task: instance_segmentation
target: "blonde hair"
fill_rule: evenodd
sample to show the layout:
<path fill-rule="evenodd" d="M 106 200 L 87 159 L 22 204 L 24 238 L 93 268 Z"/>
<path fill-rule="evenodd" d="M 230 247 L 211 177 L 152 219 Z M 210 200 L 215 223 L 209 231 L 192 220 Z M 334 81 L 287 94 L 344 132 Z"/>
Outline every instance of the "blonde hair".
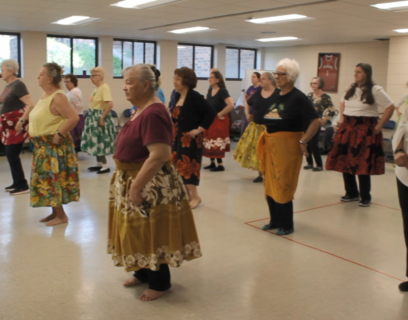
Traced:
<path fill-rule="evenodd" d="M 287 58 L 283 58 L 285 59 L 280 60 L 275 68 L 284 67 L 286 70 L 288 80 L 294 84 L 296 81 L 299 75 L 300 71 L 299 65 L 297 61 L 292 59 Z"/>
<path fill-rule="evenodd" d="M 266 72 L 262 73 L 265 74 L 272 83 L 274 87 L 277 87 L 276 79 L 275 78 L 271 72 Z"/>
<path fill-rule="evenodd" d="M 102 67 L 99 66 L 92 68 L 90 71 L 92 75 L 98 75 L 103 79 L 104 79 L 105 73 L 105 69 Z"/>

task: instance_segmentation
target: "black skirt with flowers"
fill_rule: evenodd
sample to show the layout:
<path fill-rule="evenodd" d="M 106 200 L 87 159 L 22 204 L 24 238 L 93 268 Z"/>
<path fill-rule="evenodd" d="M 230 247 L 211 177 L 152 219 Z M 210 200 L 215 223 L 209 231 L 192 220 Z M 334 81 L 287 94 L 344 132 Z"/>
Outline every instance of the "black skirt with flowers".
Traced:
<path fill-rule="evenodd" d="M 186 132 L 179 132 L 178 127 L 178 116 L 180 112 L 180 106 L 175 106 L 172 115 L 174 133 L 173 138 L 172 154 L 171 159 L 182 177 L 184 184 L 188 184 L 198 186 L 200 179 L 200 172 L 202 159 L 203 133 L 202 133 L 195 138 L 193 138 Z"/>

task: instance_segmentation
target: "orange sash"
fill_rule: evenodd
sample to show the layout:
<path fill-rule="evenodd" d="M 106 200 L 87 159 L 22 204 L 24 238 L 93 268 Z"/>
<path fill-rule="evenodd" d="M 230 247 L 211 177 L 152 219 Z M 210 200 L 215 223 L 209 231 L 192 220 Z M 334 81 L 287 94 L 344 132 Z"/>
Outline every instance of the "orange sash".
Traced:
<path fill-rule="evenodd" d="M 273 198 L 276 202 L 284 204 L 293 200 L 297 185 L 302 162 L 302 154 L 299 145 L 299 141 L 303 135 L 303 132 L 283 132 L 269 133 L 265 132 L 260 135 L 257 150 L 261 171 L 264 175 L 264 182 L 265 194 Z"/>

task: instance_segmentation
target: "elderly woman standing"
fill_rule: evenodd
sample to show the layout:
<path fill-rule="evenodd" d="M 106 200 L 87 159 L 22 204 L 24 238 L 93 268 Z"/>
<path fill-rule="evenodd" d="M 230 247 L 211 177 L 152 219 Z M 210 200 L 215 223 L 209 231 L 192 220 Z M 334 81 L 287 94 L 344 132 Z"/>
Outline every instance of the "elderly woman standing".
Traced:
<path fill-rule="evenodd" d="M 25 193 L 29 193 L 29 188 L 19 156 L 21 152 L 24 142 L 28 136 L 27 127 L 28 114 L 32 109 L 34 105 L 33 101 L 25 85 L 17 76 L 19 69 L 17 61 L 11 59 L 5 60 L 1 63 L 1 75 L 3 79 L 7 84 L 0 96 L 0 133 L 2 142 L 5 146 L 5 152 L 9 164 L 13 182 L 10 186 L 5 189 L 12 195 L 17 195 Z"/>
<path fill-rule="evenodd" d="M 197 186 L 199 185 L 202 155 L 203 137 L 203 132 L 209 128 L 217 114 L 200 93 L 193 90 L 197 84 L 197 78 L 194 70 L 184 67 L 175 70 L 173 81 L 175 90 L 177 91 L 175 99 L 176 102 L 172 112 L 172 117 L 174 125 L 173 148 L 172 159 L 181 175 L 186 186 L 189 195 L 191 208 L 195 208 L 202 202 L 197 190 Z"/>
<path fill-rule="evenodd" d="M 385 92 L 382 87 L 375 85 L 372 79 L 372 69 L 370 64 L 360 63 L 355 67 L 354 75 L 355 81 L 347 90 L 340 106 L 340 126 L 334 139 L 334 146 L 327 158 L 326 169 L 333 170 L 343 173 L 344 184 L 346 193 L 340 200 L 344 202 L 359 201 L 360 207 L 368 207 L 371 202 L 371 175 L 380 175 L 385 173 L 385 158 L 383 150 L 383 142 L 382 129 L 384 125 L 391 117 L 395 108 L 393 102 Z M 359 180 L 360 192 L 357 187 L 356 174 Z M 384 114 L 379 121 L 378 118 L 382 112 Z"/>
<path fill-rule="evenodd" d="M 262 89 L 261 78 L 261 74 L 258 72 L 253 72 L 251 79 L 252 84 L 246 91 L 244 96 L 245 106 L 245 120 L 242 128 L 242 132 L 240 133 L 243 133 L 249 124 L 252 120 L 252 115 L 248 101 L 252 96 L 254 93 Z"/>
<path fill-rule="evenodd" d="M 260 160 L 261 170 L 264 174 L 264 186 L 271 218 L 270 223 L 264 226 L 263 230 L 279 229 L 276 235 L 288 235 L 294 231 L 293 214 L 293 201 L 296 190 L 302 162 L 302 155 L 308 156 L 307 149 L 307 144 L 319 128 L 321 123 L 316 111 L 306 95 L 293 86 L 299 74 L 299 65 L 295 60 L 283 59 L 277 65 L 277 70 L 274 74 L 280 91 L 275 91 L 270 105 L 265 105 L 264 109 L 259 110 L 254 117 L 264 117 L 264 122 L 268 131 L 261 134 L 258 145 L 258 156 Z M 309 122 L 307 133 L 302 132 Z"/>
<path fill-rule="evenodd" d="M 215 109 L 217 113 L 217 116 L 209 129 L 204 131 L 204 150 L 203 155 L 211 159 L 211 164 L 203 169 L 210 169 L 210 171 L 225 171 L 222 160 L 225 156 L 225 152 L 230 152 L 230 122 L 228 114 L 234 107 L 234 103 L 225 86 L 224 78 L 220 72 L 212 70 L 209 78 L 210 86 L 207 95 L 207 100 L 211 107 Z M 215 165 L 215 159 L 217 159 L 218 166 Z"/>
<path fill-rule="evenodd" d="M 79 121 L 75 128 L 70 132 L 74 142 L 76 154 L 81 151 L 81 141 L 85 123 L 85 118 L 83 112 L 82 91 L 78 87 L 78 80 L 76 76 L 72 74 L 67 74 L 64 78 L 64 82 L 66 87 L 68 91 L 66 95 L 70 103 L 74 108 L 77 112 L 79 116 Z"/>
<path fill-rule="evenodd" d="M 318 114 L 321 119 L 321 126 L 323 127 L 329 120 L 333 118 L 337 111 L 334 107 L 330 96 L 322 90 L 325 85 L 325 80 L 319 77 L 314 77 L 311 81 L 310 85 L 313 91 L 308 94 L 307 96 L 313 104 Z M 308 165 L 303 168 L 307 170 L 310 169 L 315 172 L 323 171 L 323 163 L 318 144 L 319 142 L 320 128 L 309 142 L 308 146 L 308 150 L 309 156 L 307 160 Z M 313 166 L 313 157 L 317 166 L 315 167 Z"/>
<path fill-rule="evenodd" d="M 264 72 L 260 78 L 260 82 L 261 90 L 258 90 L 253 93 L 247 102 L 251 107 L 249 111 L 249 118 L 250 122 L 244 133 L 240 139 L 235 150 L 234 157 L 239 164 L 243 167 L 259 171 L 259 176 L 252 182 L 257 183 L 263 181 L 262 172 L 260 172 L 260 167 L 257 152 L 257 145 L 261 134 L 265 131 L 265 127 L 263 124 L 263 117 L 254 119 L 253 117 L 255 110 L 259 109 L 263 110 L 273 104 L 272 96 L 276 89 L 276 80 L 270 72 Z"/>
<path fill-rule="evenodd" d="M 105 70 L 101 67 L 96 67 L 91 69 L 91 81 L 96 87 L 90 99 L 90 107 L 86 118 L 84 132 L 82 136 L 81 150 L 91 155 L 96 156 L 97 165 L 88 168 L 89 171 L 95 171 L 99 174 L 108 173 L 110 169 L 107 164 L 106 156 L 110 155 L 114 153 L 114 143 L 116 136 L 116 129 L 110 112 L 113 107 L 113 103 L 109 86 L 104 82 Z"/>
<path fill-rule="evenodd" d="M 109 203 L 109 239 L 108 250 L 112 257 L 116 266 L 124 266 L 126 271 L 135 271 L 134 276 L 123 283 L 127 287 L 146 282 L 150 288 L 143 293 L 140 300 L 147 301 L 158 299 L 171 287 L 169 266 L 179 267 L 184 260 L 188 261 L 200 257 L 201 253 L 192 213 L 185 189 L 180 175 L 171 160 L 171 151 L 173 131 L 172 121 L 165 105 L 156 101 L 157 79 L 149 65 L 141 64 L 123 70 L 124 89 L 127 100 L 138 107 L 136 112 L 121 130 L 116 140 L 115 160 L 116 169 L 112 179 Z"/>
<path fill-rule="evenodd" d="M 60 83 L 62 79 L 62 68 L 55 63 L 48 63 L 43 66 L 38 77 L 39 86 L 45 91 L 29 115 L 29 134 L 34 145 L 31 184 L 31 206 L 36 207 L 52 207 L 52 213 L 39 222 L 47 222 L 47 227 L 69 222 L 62 205 L 75 201 L 79 201 L 79 185 L 78 168 L 73 141 L 69 132 L 74 128 L 79 120 L 78 114 L 69 103 L 64 91 L 60 89 Z"/>

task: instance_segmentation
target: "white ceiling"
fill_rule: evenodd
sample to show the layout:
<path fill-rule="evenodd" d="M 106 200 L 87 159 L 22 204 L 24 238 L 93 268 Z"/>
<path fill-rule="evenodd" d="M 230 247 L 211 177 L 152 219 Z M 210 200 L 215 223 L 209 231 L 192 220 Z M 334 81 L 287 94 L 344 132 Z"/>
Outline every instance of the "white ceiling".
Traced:
<path fill-rule="evenodd" d="M 162 39 L 211 44 L 223 43 L 248 47 L 259 47 L 314 44 L 370 41 L 379 38 L 386 38 L 399 35 L 391 30 L 408 27 L 408 12 L 392 12 L 373 8 L 368 5 L 380 2 L 393 2 L 386 0 L 340 0 L 336 1 L 314 0 L 282 0 L 278 1 L 260 0 L 185 0 L 162 6 L 143 10 L 127 9 L 108 6 L 120 0 L 0 0 L 0 31 L 40 31 L 62 35 L 66 34 L 96 36 L 108 36 L 138 39 Z M 272 24 L 257 25 L 244 21 L 250 16 L 258 18 L 290 13 L 301 14 L 314 18 L 310 20 Z M 72 15 L 84 15 L 103 19 L 98 22 L 82 26 L 61 26 L 50 23 Z M 215 30 L 201 33 L 178 35 L 167 32 L 171 30 L 194 26 L 204 26 Z M 276 36 L 295 36 L 301 40 L 278 43 L 261 43 L 253 40 L 260 38 Z M 245 12 L 266 9 L 272 10 L 249 14 Z M 239 14 L 231 17 L 213 18 L 230 14 Z M 278 9 L 290 5 L 299 5 L 292 8 Z M 260 34 L 265 31 L 275 32 L 275 34 Z M 193 22 L 198 19 L 206 19 L 203 21 Z M 305 5 L 314 1 L 314 5 Z M 140 29 L 152 28 L 148 30 Z"/>

